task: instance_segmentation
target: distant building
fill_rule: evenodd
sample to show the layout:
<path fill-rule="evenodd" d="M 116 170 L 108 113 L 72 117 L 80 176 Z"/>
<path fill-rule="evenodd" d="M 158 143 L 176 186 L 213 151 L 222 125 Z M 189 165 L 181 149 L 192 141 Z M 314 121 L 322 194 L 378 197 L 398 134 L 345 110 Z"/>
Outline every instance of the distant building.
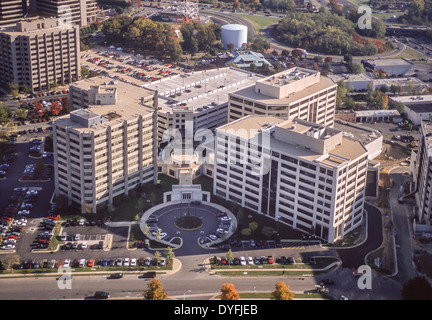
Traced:
<path fill-rule="evenodd" d="M 327 76 L 337 83 L 342 80 L 343 80 L 347 88 L 356 91 L 365 91 L 370 88 L 373 90 L 377 89 L 386 91 L 391 92 L 393 86 L 397 89 L 396 93 L 409 93 L 411 89 L 420 92 L 427 88 L 427 84 L 419 79 L 411 77 L 394 78 L 376 79 L 366 73 L 362 74 L 334 75 Z"/>
<path fill-rule="evenodd" d="M 13 25 L 5 26 L 0 28 L 0 83 L 7 86 L 11 81 L 20 86 L 25 84 L 33 91 L 48 90 L 53 83 L 62 84 L 70 83 L 79 79 L 81 70 L 80 61 L 80 48 L 79 27 L 74 25 L 65 26 L 60 24 L 58 18 L 33 18 L 23 20 Z"/>
<path fill-rule="evenodd" d="M 364 64 L 365 68 L 374 71 L 380 71 L 380 70 L 384 71 L 386 75 L 410 75 L 414 74 L 414 65 L 410 62 L 406 60 L 401 58 L 389 59 L 384 58 L 382 59 L 365 60 Z"/>
<path fill-rule="evenodd" d="M 418 95 L 416 96 L 411 96 L 391 97 L 390 100 L 397 102 L 402 102 L 404 105 L 404 113 L 409 120 L 415 125 L 419 126 L 424 120 L 429 121 L 432 116 L 432 95 Z"/>
<path fill-rule="evenodd" d="M 4 25 L 15 24 L 19 21 L 24 18 L 27 11 L 27 0 L 0 0 L 0 26 Z"/>
<path fill-rule="evenodd" d="M 97 12 L 97 0 L 30 0 L 30 10 L 44 16 L 55 17 L 59 17 L 62 22 L 75 24 L 81 27 L 84 27 L 96 22 Z"/>
<path fill-rule="evenodd" d="M 74 204 L 80 208 L 82 213 L 96 213 L 97 207 L 101 203 L 112 204 L 115 197 L 128 194 L 130 190 L 141 184 L 149 182 L 156 183 L 156 152 L 155 126 L 156 120 L 153 108 L 144 104 L 145 100 L 151 104 L 153 100 L 153 93 L 147 90 L 122 83 L 117 84 L 105 81 L 106 78 L 94 78 L 74 83 L 71 87 L 71 101 L 75 109 L 68 115 L 60 118 L 53 123 L 54 156 L 55 176 L 55 196 L 65 196 L 68 200 L 70 205 Z M 83 107 L 77 109 L 79 105 Z"/>
<path fill-rule="evenodd" d="M 393 118 L 397 117 L 398 118 L 400 117 L 400 113 L 396 110 L 391 109 L 393 110 L 370 110 L 354 111 L 357 123 L 365 123 L 380 122 L 393 121 Z"/>
<path fill-rule="evenodd" d="M 225 63 L 226 65 L 229 64 L 233 64 L 237 67 L 242 68 L 248 68 L 253 64 L 257 67 L 261 67 L 265 65 L 272 66 L 272 64 L 264 58 L 264 56 L 260 53 L 255 52 L 247 50 L 242 50 L 244 51 L 238 51 L 232 52 L 233 58 Z"/>
<path fill-rule="evenodd" d="M 368 152 L 362 144 L 354 139 L 346 138 L 340 130 L 301 120 L 287 120 L 272 116 L 264 116 L 250 115 L 216 129 L 216 142 L 214 184 L 214 194 L 291 227 L 314 235 L 331 243 L 359 227 L 364 221 L 363 209 L 365 193 Z"/>

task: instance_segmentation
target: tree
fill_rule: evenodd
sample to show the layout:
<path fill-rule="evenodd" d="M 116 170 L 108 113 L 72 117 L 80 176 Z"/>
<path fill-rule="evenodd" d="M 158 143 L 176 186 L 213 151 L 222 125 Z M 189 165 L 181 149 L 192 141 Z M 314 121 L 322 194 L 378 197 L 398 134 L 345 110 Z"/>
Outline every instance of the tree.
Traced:
<path fill-rule="evenodd" d="M 326 57 L 324 60 L 325 63 L 330 63 L 328 64 L 332 63 L 332 59 L 333 61 L 332 57 Z"/>
<path fill-rule="evenodd" d="M 147 290 L 144 293 L 144 299 L 147 300 L 166 300 L 168 296 L 167 297 L 167 292 L 163 291 L 163 287 L 161 282 L 160 280 L 152 279 L 148 286 Z"/>
<path fill-rule="evenodd" d="M 275 289 L 271 294 L 271 299 L 274 300 L 293 300 L 295 295 L 293 294 L 295 293 L 291 292 L 289 286 L 284 283 L 284 282 L 281 281 L 277 283 L 276 282 Z"/>
<path fill-rule="evenodd" d="M 226 256 L 227 260 L 228 261 L 232 261 L 234 257 L 233 256 L 232 250 L 230 249 L 229 249 Z"/>
<path fill-rule="evenodd" d="M 53 116 L 55 116 L 59 115 L 62 109 L 57 101 L 53 101 L 51 105 L 51 112 Z"/>
<path fill-rule="evenodd" d="M 159 251 L 157 251 L 154 253 L 154 257 L 158 265 L 160 263 L 162 255 L 161 254 Z"/>
<path fill-rule="evenodd" d="M 224 283 L 226 284 L 222 284 L 221 291 L 221 300 L 239 300 L 240 296 L 239 295 L 235 289 L 235 286 L 231 283 Z"/>
<path fill-rule="evenodd" d="M 418 276 L 412 279 L 410 279 L 407 283 L 403 284 L 402 295 L 403 300 L 432 300 L 432 288 L 427 279 L 423 277 Z"/>
<path fill-rule="evenodd" d="M 9 117 L 12 115 L 12 111 L 11 110 L 8 106 L 2 105 L 0 103 L 0 123 L 8 121 Z"/>
<path fill-rule="evenodd" d="M 352 63 L 354 64 L 350 64 L 350 68 L 353 73 L 356 74 L 361 74 L 365 72 L 365 70 L 364 66 L 360 63 Z"/>
<path fill-rule="evenodd" d="M 404 106 L 405 106 L 402 102 L 398 101 L 397 103 L 396 101 L 395 108 L 399 113 L 401 116 L 404 112 Z"/>
<path fill-rule="evenodd" d="M 248 225 L 249 228 L 253 233 L 256 229 L 257 231 L 258 225 L 258 223 L 256 222 L 250 222 Z"/>
<path fill-rule="evenodd" d="M 8 269 L 12 267 L 14 266 L 12 265 L 18 264 L 20 261 L 20 256 L 17 254 L 15 254 L 11 256 L 6 260 L 7 267 Z"/>
<path fill-rule="evenodd" d="M 171 247 L 169 245 L 167 248 L 166 254 L 167 264 L 168 266 L 172 266 L 175 256 L 175 255 Z"/>

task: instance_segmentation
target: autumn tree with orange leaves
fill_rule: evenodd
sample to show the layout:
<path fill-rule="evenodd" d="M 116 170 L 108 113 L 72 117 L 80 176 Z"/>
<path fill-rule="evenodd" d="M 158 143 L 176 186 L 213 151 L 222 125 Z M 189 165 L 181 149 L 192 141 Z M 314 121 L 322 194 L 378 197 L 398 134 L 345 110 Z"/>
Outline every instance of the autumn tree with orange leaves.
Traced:
<path fill-rule="evenodd" d="M 53 101 L 51 105 L 51 112 L 53 116 L 55 116 L 59 115 L 62 109 L 58 102 L 57 101 Z"/>
<path fill-rule="evenodd" d="M 294 298 L 294 293 L 290 291 L 290 287 L 283 282 L 281 281 L 277 283 L 276 282 L 275 289 L 271 295 L 271 299 L 276 300 L 293 300 Z"/>
<path fill-rule="evenodd" d="M 240 297 L 236 290 L 234 285 L 231 283 L 226 283 L 222 285 L 221 290 L 222 295 L 221 296 L 221 300 L 239 300 Z"/>
<path fill-rule="evenodd" d="M 163 287 L 161 282 L 160 280 L 152 279 L 148 286 L 147 290 L 144 293 L 144 299 L 147 300 L 166 300 L 168 296 L 167 297 L 167 292 L 163 291 Z"/>

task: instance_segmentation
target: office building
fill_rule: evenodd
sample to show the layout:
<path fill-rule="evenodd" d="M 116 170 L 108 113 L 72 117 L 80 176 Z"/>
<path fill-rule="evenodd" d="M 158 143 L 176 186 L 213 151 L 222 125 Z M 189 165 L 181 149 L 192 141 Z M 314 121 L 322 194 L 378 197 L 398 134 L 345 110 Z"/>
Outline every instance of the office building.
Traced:
<path fill-rule="evenodd" d="M 80 77 L 80 47 L 79 30 L 77 26 L 61 26 L 57 18 L 33 18 L 23 20 L 14 25 L 4 26 L 0 28 L 0 84 L 7 87 L 11 81 L 21 86 L 25 85 L 32 91 L 48 90 L 52 84 L 65 84 L 77 81 Z"/>
<path fill-rule="evenodd" d="M 216 146 L 214 171 L 214 194 L 257 212 L 294 228 L 317 236 L 331 243 L 359 227 L 363 222 L 363 209 L 365 192 L 368 151 L 359 141 L 346 138 L 340 130 L 297 119 L 287 120 L 272 116 L 260 116 L 252 115 L 232 122 L 216 129 Z"/>
<path fill-rule="evenodd" d="M 412 193 L 415 197 L 416 204 L 415 208 L 414 231 L 418 233 L 427 232 L 432 232 L 432 216 L 432 194 L 431 190 L 432 180 L 432 123 L 429 121 L 422 121 L 420 127 L 420 134 L 418 150 L 416 152 L 412 152 L 410 167 L 413 177 L 413 188 Z"/>
<path fill-rule="evenodd" d="M 97 78 L 77 82 L 70 88 L 74 99 L 74 110 L 69 115 L 56 120 L 53 124 L 55 171 L 55 195 L 67 197 L 70 204 L 74 204 L 80 207 L 83 213 L 95 213 L 99 204 L 112 204 L 115 197 L 128 194 L 130 190 L 141 184 L 149 182 L 156 183 L 155 156 L 155 113 L 150 107 L 143 104 L 144 100 L 152 102 L 153 93 L 141 88 L 136 88 L 141 91 L 128 90 L 127 84 L 116 84 L 107 82 L 102 78 Z M 81 95 L 85 103 L 82 108 L 77 109 Z"/>
<path fill-rule="evenodd" d="M 30 0 L 30 8 L 33 12 L 37 12 L 39 15 L 59 17 L 63 23 L 71 23 L 79 26 L 84 27 L 96 22 L 97 12 L 97 0 Z"/>
<path fill-rule="evenodd" d="M 27 0 L 2 0 L 0 3 L 0 26 L 12 24 L 16 24 L 19 21 L 24 18 L 27 11 Z"/>
<path fill-rule="evenodd" d="M 327 77 L 321 76 L 320 72 L 296 67 L 263 79 L 258 79 L 254 85 L 229 93 L 229 121 L 239 119 L 247 115 L 269 115 L 290 119 L 296 118 L 327 126 L 333 126 L 336 101 L 336 95 L 337 85 Z"/>
<path fill-rule="evenodd" d="M 432 116 L 432 95 L 417 95 L 413 96 L 402 96 L 392 97 L 389 99 L 393 102 L 400 102 L 404 104 L 404 114 L 406 115 L 407 119 L 411 121 L 414 125 L 419 126 L 421 125 L 422 121 L 429 121 Z"/>

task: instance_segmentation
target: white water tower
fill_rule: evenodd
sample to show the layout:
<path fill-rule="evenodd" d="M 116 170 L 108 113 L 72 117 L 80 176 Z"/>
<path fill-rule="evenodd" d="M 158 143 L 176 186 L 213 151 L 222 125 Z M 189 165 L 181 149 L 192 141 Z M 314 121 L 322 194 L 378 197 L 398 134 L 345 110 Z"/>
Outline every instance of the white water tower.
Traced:
<path fill-rule="evenodd" d="M 247 33 L 248 31 L 246 26 L 237 24 L 230 24 L 226 25 L 221 26 L 221 33 L 222 43 L 225 49 L 226 49 L 228 44 L 231 43 L 234 45 L 234 49 L 241 49 L 242 45 L 247 42 Z"/>

